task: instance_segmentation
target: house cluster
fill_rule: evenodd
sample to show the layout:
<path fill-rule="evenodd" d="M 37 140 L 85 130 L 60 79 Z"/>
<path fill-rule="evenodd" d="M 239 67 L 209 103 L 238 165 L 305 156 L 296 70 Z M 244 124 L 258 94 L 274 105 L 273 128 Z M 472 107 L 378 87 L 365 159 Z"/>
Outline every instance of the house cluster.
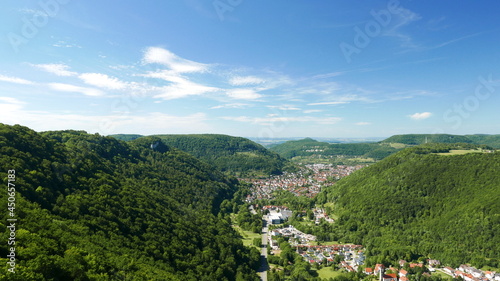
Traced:
<path fill-rule="evenodd" d="M 365 259 L 364 252 L 361 250 L 362 246 L 360 245 L 338 245 L 319 246 L 303 245 L 296 245 L 297 253 L 301 255 L 304 259 L 310 263 L 317 263 L 321 264 L 326 262 L 326 266 L 334 262 L 336 256 L 340 256 L 342 260 L 340 266 L 344 268 L 349 271 L 353 272 L 357 271 L 358 267 L 363 264 Z"/>
<path fill-rule="evenodd" d="M 365 268 L 364 273 L 368 275 L 373 275 L 378 276 L 379 281 L 409 281 L 408 275 L 408 271 L 401 267 L 408 263 L 405 260 L 399 260 L 400 269 L 393 267 L 386 268 L 383 264 L 376 264 L 374 268 Z M 418 267 L 423 268 L 425 264 L 421 263 L 409 263 L 409 267 L 412 268 Z M 428 273 L 422 273 L 425 275 L 430 277 L 431 275 Z M 437 263 L 440 264 L 439 261 L 436 260 Z"/>
<path fill-rule="evenodd" d="M 365 165 L 348 166 L 344 165 L 322 164 L 309 164 L 304 166 L 313 171 L 314 175 L 314 179 L 319 182 L 323 182 L 331 178 L 339 179 L 349 175 L 353 172 L 367 166 Z"/>
<path fill-rule="evenodd" d="M 273 250 L 278 250 L 279 248 L 277 241 L 276 242 L 277 237 L 288 237 L 290 245 L 295 246 L 300 245 L 304 245 L 312 241 L 316 241 L 316 236 L 310 234 L 306 234 L 297 229 L 291 225 L 290 226 L 282 228 L 275 229 L 269 232 L 272 234 L 268 236 L 269 241 L 269 245 L 271 246 Z"/>
<path fill-rule="evenodd" d="M 314 216 L 315 220 L 315 224 L 319 224 L 321 219 L 323 219 L 328 222 L 330 223 L 334 223 L 334 219 L 332 219 L 327 215 L 325 210 L 323 209 L 317 208 L 319 209 L 313 209 Z"/>
<path fill-rule="evenodd" d="M 500 281 L 500 274 L 492 271 L 483 271 L 471 266 L 463 265 L 459 265 L 461 266 L 455 269 L 448 267 L 443 268 L 443 271 L 448 274 L 455 278 L 459 278 L 460 277 L 466 281 Z"/>
<path fill-rule="evenodd" d="M 286 207 L 284 206 L 263 206 L 262 209 L 264 211 L 268 210 L 270 212 L 267 216 L 267 218 L 268 224 L 281 224 L 288 220 L 288 218 L 292 216 L 292 211 Z"/>
<path fill-rule="evenodd" d="M 352 166 L 324 164 L 312 164 L 310 165 L 304 165 L 308 168 L 295 173 L 290 173 L 286 172 L 281 175 L 274 175 L 264 179 L 242 179 L 240 180 L 252 183 L 251 193 L 247 198 L 247 203 L 257 199 L 273 199 L 273 193 L 277 190 L 287 190 L 297 196 L 302 196 L 313 197 L 320 192 L 322 187 L 329 178 L 340 179 L 365 166 L 360 165 L 356 166 Z"/>

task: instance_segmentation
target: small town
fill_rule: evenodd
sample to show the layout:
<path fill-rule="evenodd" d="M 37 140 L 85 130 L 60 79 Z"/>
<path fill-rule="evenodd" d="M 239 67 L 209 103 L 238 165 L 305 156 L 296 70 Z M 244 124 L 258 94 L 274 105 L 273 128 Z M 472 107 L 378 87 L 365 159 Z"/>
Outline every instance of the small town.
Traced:
<path fill-rule="evenodd" d="M 366 258 L 363 245 L 345 244 L 319 245 L 316 240 L 316 236 L 302 232 L 292 225 L 284 224 L 292 215 L 292 211 L 285 206 L 263 206 L 261 209 L 267 213 L 263 218 L 268 224 L 274 226 L 267 236 L 267 242 L 271 249 L 271 254 L 275 255 L 279 255 L 280 251 L 279 245 L 277 240 L 281 237 L 286 238 L 291 246 L 295 248 L 297 253 L 303 257 L 303 259 L 311 264 L 316 264 L 326 266 L 336 266 L 339 270 L 347 272 L 357 272 L 360 270 L 368 276 L 373 276 L 380 281 L 409 281 L 412 274 L 407 270 L 419 269 L 424 272 L 421 275 L 430 277 L 434 274 L 445 274 L 452 278 L 460 278 L 466 281 L 500 281 L 500 274 L 493 271 L 484 271 L 468 265 L 462 265 L 454 269 L 448 266 L 442 267 L 440 260 L 428 259 L 424 262 L 408 262 L 404 260 L 400 260 L 397 267 L 394 266 L 386 267 L 382 264 L 377 264 L 373 267 L 363 267 Z M 323 209 L 317 208 L 313 210 L 314 216 L 314 220 L 317 224 L 320 219 L 333 223 L 333 219 L 329 218 Z"/>
<path fill-rule="evenodd" d="M 348 166 L 344 165 L 322 164 L 308 164 L 301 171 L 294 173 L 285 172 L 281 175 L 276 175 L 263 179 L 241 179 L 252 184 L 252 193 L 246 198 L 247 202 L 251 202 L 258 199 L 273 199 L 274 197 L 273 193 L 278 190 L 287 190 L 297 196 L 305 196 L 312 198 L 320 192 L 322 187 L 327 183 L 331 183 L 336 180 L 338 180 L 366 166 L 364 165 Z"/>

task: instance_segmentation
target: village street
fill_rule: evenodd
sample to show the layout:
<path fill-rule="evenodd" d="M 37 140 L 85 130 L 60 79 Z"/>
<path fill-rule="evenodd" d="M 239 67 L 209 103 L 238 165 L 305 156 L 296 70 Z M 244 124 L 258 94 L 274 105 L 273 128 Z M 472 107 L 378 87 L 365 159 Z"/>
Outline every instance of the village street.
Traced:
<path fill-rule="evenodd" d="M 262 230 L 261 255 L 261 265 L 258 271 L 259 277 L 260 275 L 261 280 L 266 281 L 267 281 L 267 271 L 269 270 L 269 266 L 267 260 L 267 245 L 268 241 L 267 234 L 268 234 L 267 219 L 268 219 L 266 215 L 264 215 L 262 220 L 263 226 Z M 257 213 L 253 207 L 254 206 L 250 206 L 250 210 L 252 214 L 257 214 Z"/>

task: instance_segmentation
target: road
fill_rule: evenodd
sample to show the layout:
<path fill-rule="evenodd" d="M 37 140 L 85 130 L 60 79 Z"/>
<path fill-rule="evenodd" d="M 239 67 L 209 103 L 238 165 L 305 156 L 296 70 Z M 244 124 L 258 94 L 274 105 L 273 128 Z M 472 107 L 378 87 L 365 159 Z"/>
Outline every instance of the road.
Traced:
<path fill-rule="evenodd" d="M 258 271 L 259 275 L 263 281 L 267 281 L 267 271 L 269 270 L 269 266 L 267 260 L 267 248 L 268 238 L 267 240 L 268 230 L 266 216 L 264 216 L 263 219 L 262 237 L 261 250 L 261 266 Z"/>

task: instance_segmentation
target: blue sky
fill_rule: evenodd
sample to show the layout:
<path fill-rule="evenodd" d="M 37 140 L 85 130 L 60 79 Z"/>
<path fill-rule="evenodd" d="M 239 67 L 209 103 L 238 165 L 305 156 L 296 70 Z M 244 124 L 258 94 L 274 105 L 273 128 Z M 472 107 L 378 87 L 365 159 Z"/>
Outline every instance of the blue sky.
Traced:
<path fill-rule="evenodd" d="M 500 134 L 500 33 L 499 2 L 493 1 L 304 1 L 195 0 L 171 1 L 106 1 L 42 0 L 38 1 L 7 1 L 0 12 L 0 123 L 25 125 L 38 131 L 76 129 L 100 134 L 133 133 L 141 134 L 216 133 L 258 138 L 281 137 L 382 137 L 407 133 Z"/>

